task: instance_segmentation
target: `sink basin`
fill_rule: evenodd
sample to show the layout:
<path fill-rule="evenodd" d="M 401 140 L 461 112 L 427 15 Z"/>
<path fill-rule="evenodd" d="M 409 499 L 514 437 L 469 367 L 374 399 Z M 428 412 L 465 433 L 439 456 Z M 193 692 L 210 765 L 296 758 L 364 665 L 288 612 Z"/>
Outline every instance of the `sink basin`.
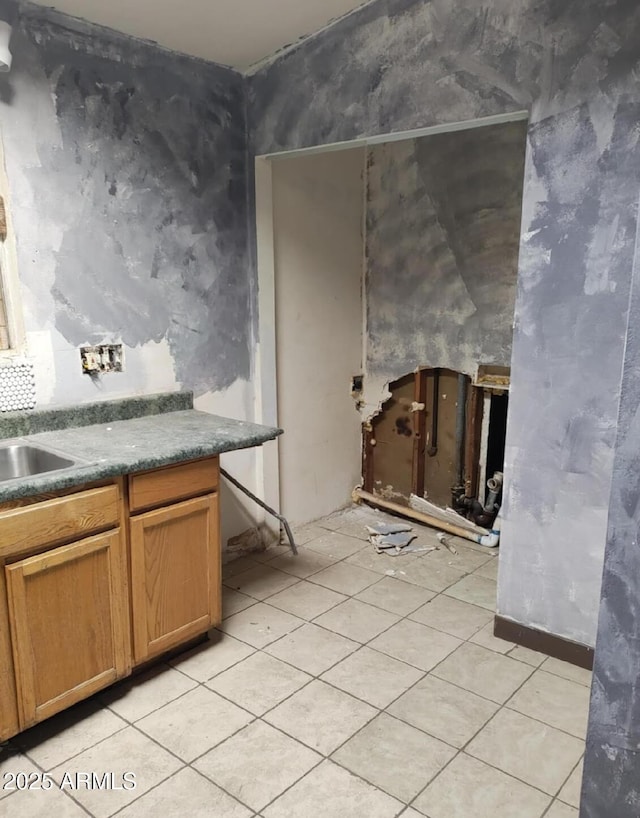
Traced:
<path fill-rule="evenodd" d="M 73 465 L 75 461 L 39 447 L 25 444 L 0 445 L 0 481 L 32 476 L 47 472 L 66 468 Z"/>

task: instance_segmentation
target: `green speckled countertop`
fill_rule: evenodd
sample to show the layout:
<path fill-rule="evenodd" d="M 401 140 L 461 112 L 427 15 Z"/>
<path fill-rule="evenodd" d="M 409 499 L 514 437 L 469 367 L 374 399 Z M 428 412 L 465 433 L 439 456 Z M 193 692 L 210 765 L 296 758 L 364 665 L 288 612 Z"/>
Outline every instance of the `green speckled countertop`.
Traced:
<path fill-rule="evenodd" d="M 77 461 L 77 465 L 39 475 L 0 482 L 0 502 L 39 493 L 59 490 L 110 477 L 163 466 L 234 450 L 256 446 L 275 438 L 282 433 L 279 429 L 221 417 L 190 409 L 186 409 L 91 425 L 77 426 L 30 434 L 2 442 L 7 443 L 20 442 L 45 447 Z"/>

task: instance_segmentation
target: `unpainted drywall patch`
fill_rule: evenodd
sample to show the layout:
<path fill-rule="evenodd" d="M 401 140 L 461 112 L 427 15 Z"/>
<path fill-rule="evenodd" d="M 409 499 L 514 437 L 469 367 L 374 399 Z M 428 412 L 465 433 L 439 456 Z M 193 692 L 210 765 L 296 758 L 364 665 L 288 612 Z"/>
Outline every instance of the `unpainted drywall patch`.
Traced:
<path fill-rule="evenodd" d="M 33 363 L 36 392 L 36 406 L 44 406 L 49 404 L 53 401 L 56 383 L 56 366 L 52 340 L 52 333 L 48 329 L 37 332 L 26 332 L 26 354 Z"/>

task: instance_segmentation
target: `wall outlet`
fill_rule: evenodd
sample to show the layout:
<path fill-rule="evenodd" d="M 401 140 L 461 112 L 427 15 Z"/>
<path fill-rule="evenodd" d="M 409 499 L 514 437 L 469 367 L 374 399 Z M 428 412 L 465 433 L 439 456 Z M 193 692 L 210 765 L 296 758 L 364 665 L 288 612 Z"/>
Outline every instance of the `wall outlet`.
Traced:
<path fill-rule="evenodd" d="M 92 375 L 123 371 L 123 351 L 122 344 L 103 344 L 101 345 L 81 347 L 80 352 L 82 368 L 83 373 Z"/>

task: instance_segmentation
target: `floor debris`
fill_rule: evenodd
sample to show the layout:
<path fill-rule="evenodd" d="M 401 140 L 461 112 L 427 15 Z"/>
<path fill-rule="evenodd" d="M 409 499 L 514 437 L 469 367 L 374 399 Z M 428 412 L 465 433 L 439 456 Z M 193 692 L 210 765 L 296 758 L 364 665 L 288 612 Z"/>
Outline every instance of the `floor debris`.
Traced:
<path fill-rule="evenodd" d="M 395 524 L 383 523 L 365 526 L 369 536 L 369 540 L 375 548 L 376 553 L 394 557 L 408 554 L 427 553 L 438 550 L 440 546 L 435 546 L 415 544 L 410 544 L 416 539 L 417 535 L 413 533 L 413 526 L 402 523 Z M 443 545 L 453 554 L 457 554 L 456 548 L 450 545 L 442 533 L 437 534 L 439 542 Z M 396 571 L 387 571 L 387 575 L 394 575 Z"/>
<path fill-rule="evenodd" d="M 392 524 L 384 523 L 380 523 L 373 526 L 365 526 L 366 530 L 373 535 L 388 535 L 406 532 L 410 532 L 414 529 L 411 525 L 402 523 Z"/>
<path fill-rule="evenodd" d="M 439 550 L 437 546 L 422 546 L 415 544 L 417 545 L 411 545 L 403 549 L 402 553 L 426 553 L 434 551 Z"/>
<path fill-rule="evenodd" d="M 384 549 L 389 548 L 403 548 L 409 545 L 416 537 L 416 535 L 409 532 L 400 532 L 402 533 L 380 534 L 370 534 L 369 539 L 376 547 Z"/>
<path fill-rule="evenodd" d="M 369 535 L 369 540 L 374 546 L 377 554 L 384 554 L 392 557 L 412 553 L 426 553 L 437 550 L 439 546 L 428 546 L 416 544 L 410 545 L 416 538 L 412 526 L 405 524 L 391 524 L 381 523 L 373 526 L 367 525 L 365 527 Z"/>
<path fill-rule="evenodd" d="M 444 533 L 440 532 L 437 535 L 438 541 L 443 545 L 454 555 L 458 553 L 456 547 L 450 544 L 447 538 Z"/>

